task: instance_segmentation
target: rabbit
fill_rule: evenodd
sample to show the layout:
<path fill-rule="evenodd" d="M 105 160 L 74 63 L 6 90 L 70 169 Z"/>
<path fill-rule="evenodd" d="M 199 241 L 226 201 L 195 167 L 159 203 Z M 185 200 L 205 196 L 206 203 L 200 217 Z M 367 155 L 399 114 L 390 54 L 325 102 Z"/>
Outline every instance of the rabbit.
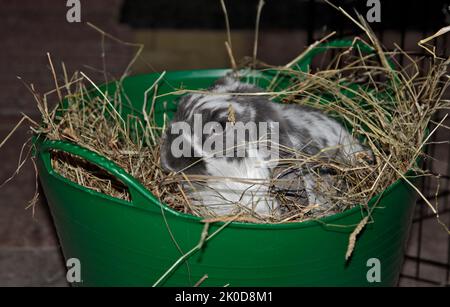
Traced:
<path fill-rule="evenodd" d="M 335 159 L 352 163 L 357 153 L 368 150 L 339 123 L 318 110 L 311 107 L 289 104 L 274 103 L 266 95 L 257 95 L 265 91 L 255 85 L 241 81 L 236 75 L 229 74 L 217 80 L 205 93 L 190 93 L 181 97 L 177 111 L 162 136 L 161 149 L 161 167 L 168 172 L 183 172 L 187 174 L 206 175 L 204 182 L 185 185 L 193 202 L 205 206 L 214 214 L 219 216 L 233 214 L 240 210 L 247 210 L 260 216 L 280 216 L 282 209 L 275 192 L 289 192 L 306 204 L 313 204 L 325 208 L 331 205 L 317 189 L 317 176 L 310 173 L 306 165 L 298 169 L 283 167 L 281 160 L 294 156 L 296 151 L 310 155 L 316 155 L 328 159 Z M 256 126 L 256 143 L 247 133 L 242 141 L 233 140 L 232 146 L 206 148 L 206 143 L 225 144 L 230 130 L 239 123 Z M 180 122 L 184 128 L 198 126 L 197 132 L 176 127 Z M 183 140 L 182 155 L 173 151 Z M 324 180 L 330 183 L 329 174 L 324 174 Z M 229 118 L 232 112 L 236 123 Z M 196 119 L 202 119 L 201 123 L 196 123 Z M 263 142 L 267 146 L 260 146 Z"/>

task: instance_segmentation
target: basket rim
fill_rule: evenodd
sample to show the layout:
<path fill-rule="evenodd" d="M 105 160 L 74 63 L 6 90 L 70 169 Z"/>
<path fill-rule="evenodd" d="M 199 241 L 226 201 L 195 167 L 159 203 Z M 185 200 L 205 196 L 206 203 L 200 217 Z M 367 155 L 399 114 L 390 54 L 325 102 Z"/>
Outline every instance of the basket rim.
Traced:
<path fill-rule="evenodd" d="M 252 228 L 261 229 L 281 229 L 302 228 L 318 226 L 326 226 L 331 223 L 359 213 L 362 219 L 367 213 L 359 203 L 353 207 L 338 213 L 315 219 L 311 219 L 298 222 L 274 223 L 256 223 L 236 221 L 231 222 L 229 226 L 252 229 Z M 105 157 L 102 157 L 109 163 L 116 166 L 122 173 L 126 174 L 133 183 L 138 186 L 142 195 L 146 200 L 152 202 L 151 206 L 156 205 L 161 208 L 152 211 L 149 207 L 147 211 L 161 213 L 161 209 L 174 216 L 195 222 L 201 223 L 205 218 L 199 217 L 178 211 L 159 201 L 152 193 L 133 177 L 130 176 L 127 172 Z M 133 203 L 110 196 L 82 186 L 66 178 L 55 171 L 44 167 L 47 175 L 52 175 L 62 182 L 78 189 L 83 192 L 96 195 L 110 201 L 136 209 L 147 210 L 141 206 L 134 206 Z M 41 151 L 42 147 L 49 146 L 55 142 L 72 144 L 66 141 L 54 141 L 43 138 L 39 135 L 33 135 L 33 144 L 35 147 L 35 156 L 45 165 L 44 157 Z M 201 73 L 203 75 L 222 75 L 227 73 L 231 69 L 203 69 L 199 70 L 174 71 L 169 74 L 173 76 L 183 76 Z M 409 185 L 401 177 L 384 190 L 381 194 L 373 196 L 368 203 L 368 208 L 377 204 L 378 199 L 385 197 L 397 189 L 402 185 Z M 127 77 L 125 80 L 130 80 L 136 78 L 147 78 L 151 76 L 159 75 L 159 73 L 152 73 L 148 74 L 140 74 Z M 405 177 L 412 177 L 416 174 L 412 169 L 404 174 Z M 336 225 L 340 227 L 353 227 L 356 225 L 352 224 L 350 225 Z M 86 151 L 95 154 L 95 153 L 81 146 L 75 145 Z M 216 222 L 215 225 L 220 225 L 226 222 Z"/>
<path fill-rule="evenodd" d="M 198 222 L 202 223 L 205 218 L 199 217 L 178 211 L 159 201 L 152 193 L 133 177 L 124 170 L 108 159 L 103 157 L 111 165 L 115 166 L 115 169 L 138 189 L 140 193 L 146 200 L 151 202 L 154 208 L 146 208 L 142 206 L 134 206 L 132 202 L 125 201 L 96 191 L 82 186 L 64 177 L 52 169 L 44 167 L 48 175 L 52 175 L 64 183 L 68 184 L 81 190 L 81 191 L 99 196 L 107 200 L 136 209 L 145 210 L 161 214 L 163 210 L 177 217 L 197 223 Z M 299 222 L 273 223 L 256 223 L 235 221 L 231 222 L 229 226 L 251 229 L 286 229 L 325 226 L 331 222 L 335 222 L 359 213 L 362 219 L 367 214 L 367 210 L 362 210 L 362 205 L 358 204 L 353 207 L 338 213 L 326 216 L 316 219 L 311 219 Z M 179 70 L 167 72 L 166 77 L 170 76 L 175 79 L 180 78 L 188 78 L 194 76 L 199 77 L 214 76 L 212 77 L 222 76 L 231 71 L 229 68 L 215 68 L 213 69 Z M 295 65 L 301 70 L 304 66 L 308 64 L 312 57 L 324 50 L 335 47 L 340 48 L 347 47 L 354 42 L 350 40 L 336 40 L 320 44 L 300 58 Z M 372 197 L 368 202 L 368 208 L 377 204 L 379 200 L 388 195 L 397 189 L 402 185 L 408 185 L 401 177 L 389 186 L 381 193 Z M 33 135 L 33 143 L 36 147 L 36 156 L 45 165 L 44 156 L 40 149 L 44 146 L 49 145 L 50 140 L 40 138 L 38 135 Z M 156 77 L 161 74 L 157 72 L 143 74 L 138 74 L 126 77 L 123 81 L 128 82 L 138 79 Z M 262 78 L 269 78 L 270 70 L 252 71 L 252 76 Z M 371 52 L 372 49 L 362 42 L 358 42 L 357 46 Z M 403 176 L 408 177 L 416 175 L 414 170 L 410 170 Z M 336 225 L 339 227 L 353 227 L 357 225 Z M 226 223 L 224 222 L 217 222 L 213 224 L 220 225 Z M 94 154 L 95 153 L 83 147 L 84 150 Z M 159 210 L 151 210 L 157 207 L 158 205 Z M 58 141 L 57 142 L 68 143 L 64 141 Z"/>

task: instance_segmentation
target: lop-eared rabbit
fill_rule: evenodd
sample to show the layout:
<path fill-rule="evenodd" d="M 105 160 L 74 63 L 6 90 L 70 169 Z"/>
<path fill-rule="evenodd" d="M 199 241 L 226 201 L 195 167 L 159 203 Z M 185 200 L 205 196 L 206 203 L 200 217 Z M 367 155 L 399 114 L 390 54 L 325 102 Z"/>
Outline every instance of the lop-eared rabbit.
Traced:
<path fill-rule="evenodd" d="M 250 210 L 259 215 L 278 215 L 283 210 L 274 192 L 284 192 L 288 195 L 295 195 L 296 199 L 306 205 L 312 205 L 324 209 L 329 208 L 332 204 L 320 190 L 318 171 L 313 174 L 309 168 L 313 165 L 305 163 L 297 169 L 291 165 L 284 167 L 286 159 L 296 157 L 296 153 L 349 163 L 353 162 L 358 152 L 368 152 L 339 122 L 314 108 L 291 104 L 283 104 L 272 102 L 262 89 L 252 84 L 243 82 L 230 74 L 219 80 L 205 92 L 186 94 L 180 98 L 178 109 L 163 135 L 161 147 L 161 165 L 167 172 L 183 172 L 188 175 L 202 175 L 202 182 L 189 183 L 184 185 L 193 203 L 206 206 L 210 211 L 219 216 L 233 214 L 238 210 Z M 332 176 L 325 171 L 320 181 L 332 184 Z M 236 136 L 243 127 L 247 128 L 240 138 Z M 227 144 L 227 139 L 234 135 L 233 139 Z M 249 127 L 257 128 L 252 133 Z"/>

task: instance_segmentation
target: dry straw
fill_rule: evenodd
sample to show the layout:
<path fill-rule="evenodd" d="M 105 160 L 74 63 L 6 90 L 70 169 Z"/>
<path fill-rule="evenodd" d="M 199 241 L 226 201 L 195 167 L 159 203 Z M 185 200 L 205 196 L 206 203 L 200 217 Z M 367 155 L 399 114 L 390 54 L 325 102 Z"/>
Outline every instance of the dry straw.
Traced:
<path fill-rule="evenodd" d="M 99 30 L 102 36 L 139 49 L 121 79 L 115 81 L 117 91 L 107 92 L 91 80 L 86 73 L 79 71 L 69 77 L 64 66 L 63 85 L 57 78 L 50 54 L 48 55 L 56 90 L 41 96 L 33 86 L 27 86 L 35 99 L 42 118 L 39 124 L 30 120 L 34 133 L 51 140 L 62 140 L 75 143 L 99 154 L 113 161 L 138 180 L 162 202 L 176 210 L 205 218 L 208 222 L 223 221 L 244 221 L 258 223 L 280 223 L 297 222 L 320 217 L 358 206 L 369 214 L 355 229 L 350 238 L 347 259 L 351 254 L 357 235 L 371 219 L 368 201 L 385 190 L 398 179 L 403 179 L 416 190 L 433 212 L 437 215 L 436 206 L 429 202 L 406 174 L 411 169 L 416 176 L 433 175 L 416 164 L 431 136 L 438 128 L 449 129 L 442 124 L 446 116 L 427 134 L 427 128 L 436 112 L 449 110 L 450 102 L 443 97 L 449 82 L 447 71 L 449 59 L 440 58 L 429 44 L 435 37 L 443 34 L 448 30 L 441 30 L 433 36 L 420 42 L 430 52 L 430 57 L 417 58 L 398 48 L 393 51 L 385 51 L 376 37 L 362 18 L 358 21 L 337 7 L 364 32 L 365 37 L 356 37 L 351 47 L 332 50 L 334 54 L 328 53 L 327 65 L 313 71 L 312 67 L 306 72 L 295 69 L 294 64 L 314 48 L 331 37 L 334 33 L 313 44 L 292 62 L 281 68 L 258 62 L 260 69 L 274 71 L 276 76 L 269 87 L 264 92 L 238 95 L 266 95 L 276 102 L 311 106 L 339 119 L 351 129 L 354 136 L 363 141 L 375 155 L 374 161 L 369 161 L 363 155 L 353 166 L 341 161 L 326 160 L 319 154 L 313 156 L 287 148 L 281 148 L 293 158 L 277 161 L 285 167 L 300 168 L 307 165 L 311 174 L 316 175 L 320 181 L 320 169 L 328 169 L 333 175 L 332 183 L 323 179 L 320 189 L 334 205 L 326 211 L 281 194 L 276 196 L 284 208 L 283 215 L 261 216 L 238 203 L 234 204 L 236 215 L 229 217 L 218 217 L 206 207 L 192 201 L 182 187 L 193 183 L 202 184 L 206 180 L 243 180 L 238 178 L 206 178 L 202 176 L 187 175 L 182 172 L 167 174 L 160 167 L 159 146 L 161 133 L 165 127 L 156 126 L 154 106 L 167 95 L 181 95 L 191 91 L 177 89 L 165 94 L 158 93 L 158 85 L 164 80 L 165 72 L 143 94 L 145 101 L 143 110 L 133 110 L 131 115 L 123 117 L 121 109 L 132 105 L 122 88 L 122 82 L 142 50 L 142 45 L 125 43 Z M 55 151 L 52 155 L 53 168 L 64 176 L 88 188 L 125 200 L 131 199 L 124 186 L 105 171 L 76 157 Z M 50 109 L 48 100 L 50 95 L 55 94 L 66 102 Z M 231 37 L 228 30 L 227 49 L 234 68 L 235 62 L 231 47 Z M 363 42 L 375 51 L 367 54 L 357 47 Z M 254 184 L 267 184 L 272 187 L 276 182 L 261 182 L 246 180 Z M 280 80 L 289 78 L 288 85 L 280 89 Z M 398 62 L 400 56 L 407 60 L 404 64 Z M 24 117 L 15 128 L 29 118 Z M 208 241 L 215 234 L 202 238 Z M 248 66 L 256 64 L 254 58 Z M 195 249 L 201 248 L 202 240 Z M 0 144 L 0 148 L 11 135 Z M 254 57 L 257 50 L 255 42 Z"/>

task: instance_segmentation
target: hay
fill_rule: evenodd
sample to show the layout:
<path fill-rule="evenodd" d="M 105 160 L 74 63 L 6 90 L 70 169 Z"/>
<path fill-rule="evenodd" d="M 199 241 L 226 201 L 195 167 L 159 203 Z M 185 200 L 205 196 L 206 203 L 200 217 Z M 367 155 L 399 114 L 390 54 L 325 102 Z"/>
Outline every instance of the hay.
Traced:
<path fill-rule="evenodd" d="M 338 161 L 323 160 L 320 155 L 311 156 L 285 148 L 294 158 L 277 161 L 286 168 L 307 165 L 315 165 L 309 171 L 320 178 L 319 170 L 325 168 L 332 171 L 334 179 L 332 184 L 323 179 L 321 188 L 334 205 L 326 210 L 319 210 L 316 206 L 303 203 L 282 194 L 275 195 L 284 208 L 283 215 L 261 216 L 235 203 L 237 216 L 231 217 L 218 217 L 206 207 L 193 203 L 181 184 L 204 183 L 205 177 L 178 173 L 166 174 L 161 170 L 159 153 L 160 137 L 164 127 L 158 127 L 155 121 L 154 104 L 168 94 L 158 94 L 158 83 L 165 78 L 163 73 L 145 93 L 145 103 L 142 110 L 133 110 L 132 114 L 125 117 L 121 115 L 122 108 L 131 105 L 122 88 L 122 81 L 142 50 L 142 46 L 123 42 L 99 30 L 103 36 L 139 49 L 137 53 L 121 78 L 115 81 L 117 91 L 110 93 L 97 85 L 83 72 L 76 72 L 69 78 L 63 65 L 64 84 L 57 78 L 50 54 L 48 56 L 56 89 L 50 93 L 39 95 L 32 85 L 29 89 L 36 101 L 42 116 L 41 124 L 32 123 L 32 132 L 50 140 L 62 140 L 72 142 L 95 152 L 113 161 L 138 180 L 162 202 L 176 210 L 204 218 L 209 222 L 237 220 L 258 223 L 285 223 L 316 219 L 358 206 L 370 213 L 368 201 L 399 179 L 404 179 L 425 199 L 405 174 L 412 169 L 416 176 L 430 175 L 416 163 L 423 154 L 423 148 L 437 128 L 445 128 L 442 124 L 444 117 L 430 133 L 426 133 L 432 118 L 438 111 L 449 109 L 450 102 L 442 98 L 448 86 L 447 66 L 450 60 L 441 58 L 433 53 L 429 57 L 415 58 L 403 50 L 385 51 L 364 20 L 357 21 L 344 12 L 366 35 L 364 39 L 357 36 L 350 48 L 335 49 L 332 55 L 328 55 L 327 66 L 305 72 L 296 69 L 294 64 L 319 44 L 333 36 L 334 32 L 309 47 L 286 66 L 276 67 L 255 61 L 256 43 L 253 56 L 247 63 L 248 68 L 259 64 L 259 69 L 273 72 L 275 77 L 265 92 L 235 95 L 266 95 L 276 102 L 311 106 L 341 120 L 375 155 L 374 161 L 368 161 L 368 157 L 360 156 L 356 164 L 351 165 Z M 129 202 L 130 196 L 125 186 L 106 172 L 98 167 L 71 155 L 58 152 L 52 152 L 52 166 L 60 174 L 81 185 Z M 236 64 L 231 49 L 231 40 L 227 21 L 228 40 L 226 44 L 233 68 Z M 54 109 L 49 109 L 48 96 L 57 93 L 59 103 Z M 365 55 L 357 46 L 362 41 L 375 51 Z M 176 89 L 169 95 L 180 95 L 190 92 L 205 92 Z M 289 79 L 287 87 L 280 88 L 280 81 Z M 366 219 L 355 231 L 355 238 L 359 230 L 370 220 Z M 399 56 L 405 58 L 407 63 L 402 65 L 398 60 Z M 426 199 L 427 205 L 436 213 L 435 207 Z M 422 46 L 429 43 L 431 39 L 425 39 L 420 42 Z M 427 51 L 435 50 L 427 44 Z M 274 186 L 274 181 L 265 184 Z M 227 178 L 214 178 L 221 181 Z"/>

